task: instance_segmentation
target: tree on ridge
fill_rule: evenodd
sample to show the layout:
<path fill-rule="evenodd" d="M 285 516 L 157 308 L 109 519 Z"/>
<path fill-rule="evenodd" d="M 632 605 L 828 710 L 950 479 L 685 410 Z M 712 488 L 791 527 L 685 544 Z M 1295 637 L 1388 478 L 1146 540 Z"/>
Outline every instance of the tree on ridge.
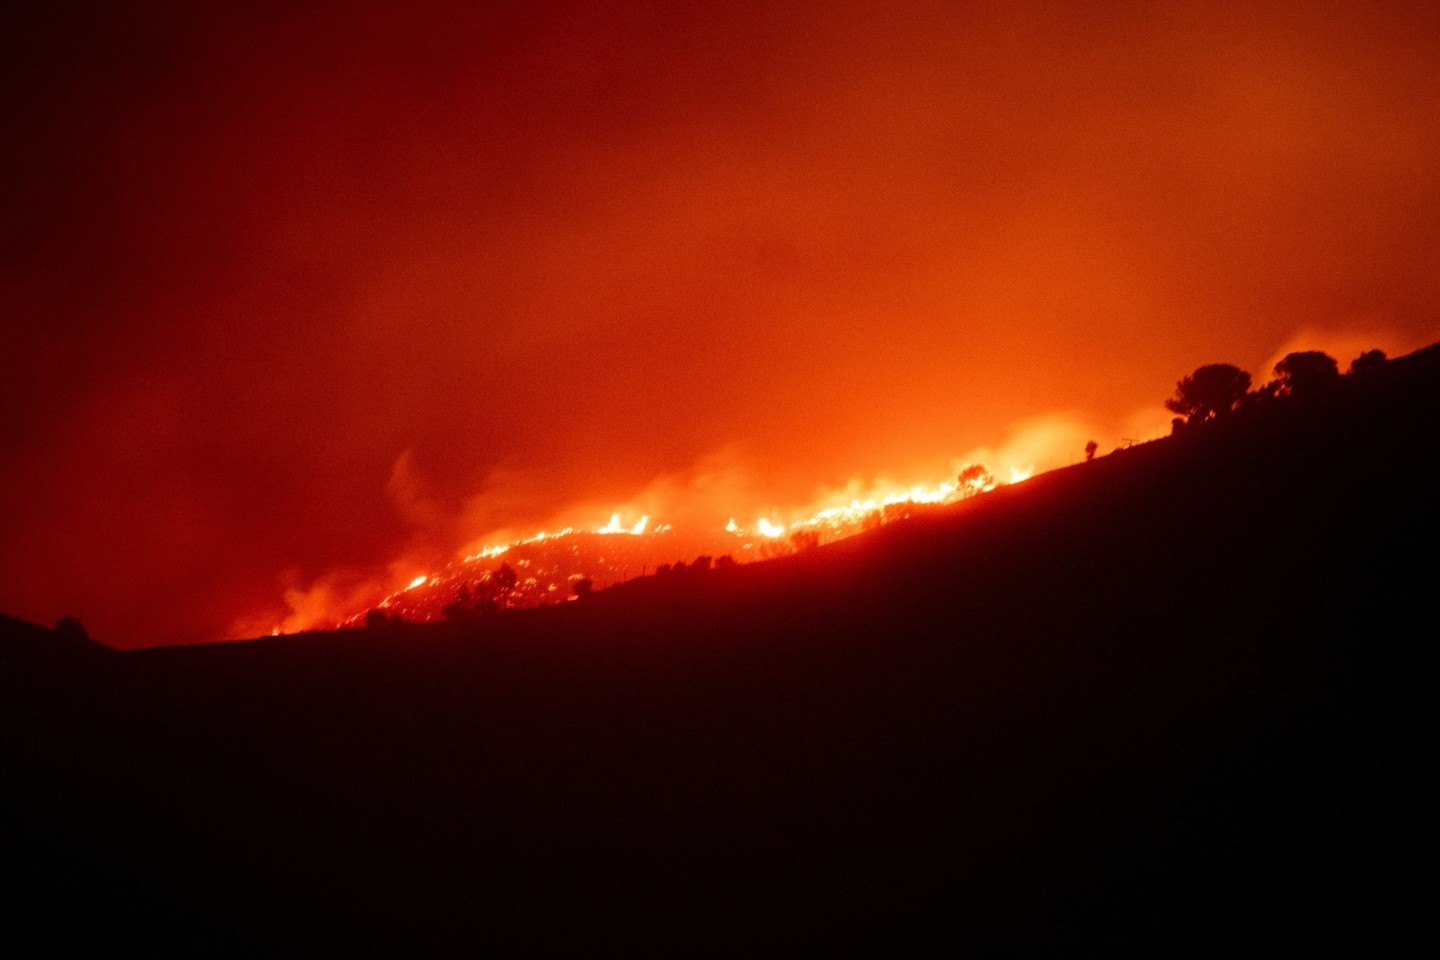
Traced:
<path fill-rule="evenodd" d="M 1387 362 L 1387 356 L 1383 350 L 1373 349 L 1362 353 L 1349 365 L 1348 373 L 1352 375 L 1358 374 L 1366 375 L 1382 367 Z"/>
<path fill-rule="evenodd" d="M 1212 421 L 1232 411 L 1241 403 L 1250 387 L 1252 379 L 1249 373 L 1231 364 L 1217 363 L 1202 366 L 1177 382 L 1175 395 L 1165 401 L 1166 409 L 1183 417 L 1188 426 Z"/>
<path fill-rule="evenodd" d="M 1338 381 L 1339 373 L 1336 361 L 1328 355 L 1320 351 L 1299 351 L 1288 354 L 1274 366 L 1274 372 L 1277 378 L 1278 394 L 1284 396 L 1308 396 L 1322 391 Z"/>

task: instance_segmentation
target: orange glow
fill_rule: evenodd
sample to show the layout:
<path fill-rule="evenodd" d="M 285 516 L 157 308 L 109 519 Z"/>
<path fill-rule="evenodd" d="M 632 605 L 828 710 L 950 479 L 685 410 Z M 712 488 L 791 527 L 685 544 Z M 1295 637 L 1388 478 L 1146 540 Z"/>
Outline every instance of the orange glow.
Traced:
<path fill-rule="evenodd" d="M 7 373 L 0 383 L 0 610 L 45 622 L 75 612 L 96 637 L 123 647 L 203 641 L 334 622 L 450 565 L 497 566 L 580 545 L 612 564 L 597 585 L 689 554 L 776 555 L 798 531 L 823 537 L 1045 471 L 1169 432 L 1162 404 L 1178 378 L 1205 362 L 1235 362 L 1262 383 L 1287 349 L 1326 349 L 1344 369 L 1362 349 L 1397 355 L 1440 339 L 1440 275 L 1434 270 L 1440 113 L 1440 32 L 1431 4 L 1259 4 L 1238 21 L 1198 4 L 1119 3 L 1098 18 L 1079 3 L 926 4 L 878 17 L 872 4 L 725 4 L 654 17 L 630 6 L 541 3 L 498 16 L 486 5 L 445 3 L 427 13 L 345 5 L 320 19 L 286 5 L 145 20 L 145 42 L 94 52 L 62 14 L 32 17 L 13 67 L 28 80 L 8 129 L 16 193 L 5 223 L 18 258 L 0 288 Z M 128 35 L 127 7 L 87 11 L 87 36 Z M 564 596 L 565 580 L 535 571 L 535 595 Z M 971 463 L 995 478 L 943 491 Z M 405 603 L 452 589 L 446 577 L 411 589 Z M 165 83 L 143 62 L 152 50 L 165 50 Z M 86 109 L 91 90 L 108 90 L 103 109 Z"/>

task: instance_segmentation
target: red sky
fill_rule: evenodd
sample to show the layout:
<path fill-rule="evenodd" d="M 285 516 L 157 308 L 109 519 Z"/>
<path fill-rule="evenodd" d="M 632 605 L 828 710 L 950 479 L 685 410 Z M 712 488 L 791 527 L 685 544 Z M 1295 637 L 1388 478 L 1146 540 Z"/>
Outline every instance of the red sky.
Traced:
<path fill-rule="evenodd" d="M 578 503 L 626 503 L 667 474 L 683 486 L 722 461 L 757 502 L 805 503 L 817 487 L 905 471 L 1006 442 L 1020 421 L 1065 413 L 1090 427 L 1105 450 L 1140 428 L 1183 374 L 1208 361 L 1238 362 L 1261 378 L 1286 346 L 1405 351 L 1440 338 L 1440 8 L 1414 3 L 1074 4 L 845 3 L 615 4 L 344 4 L 255 12 L 256 4 L 34 5 L 0 14 L 5 39 L 0 361 L 0 611 L 48 622 L 72 612 L 101 640 L 123 646 L 221 638 L 237 618 L 284 608 L 281 593 L 337 568 L 382 569 L 399 555 L 443 555 L 495 528 L 541 524 Z"/>

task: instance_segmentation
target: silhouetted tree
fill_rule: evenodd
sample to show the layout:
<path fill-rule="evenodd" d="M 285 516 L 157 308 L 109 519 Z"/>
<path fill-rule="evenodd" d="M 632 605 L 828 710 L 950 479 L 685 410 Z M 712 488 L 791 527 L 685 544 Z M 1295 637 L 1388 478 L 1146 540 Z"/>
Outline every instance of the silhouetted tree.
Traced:
<path fill-rule="evenodd" d="M 1338 381 L 1339 373 L 1336 361 L 1325 353 L 1318 351 L 1301 351 L 1288 354 L 1274 366 L 1274 372 L 1276 376 L 1277 394 L 1283 396 L 1308 396 L 1325 390 Z"/>
<path fill-rule="evenodd" d="M 730 569 L 738 566 L 732 555 L 726 554 L 716 558 L 714 565 L 715 569 L 720 570 Z"/>
<path fill-rule="evenodd" d="M 506 562 L 502 562 L 502 564 L 490 574 L 489 583 L 495 594 L 494 599 L 499 606 L 503 607 L 518 583 L 518 576 L 515 570 Z"/>
<path fill-rule="evenodd" d="M 497 571 L 493 571 L 486 579 L 467 585 L 462 583 L 456 593 L 456 599 L 441 608 L 441 614 L 445 619 L 456 622 L 470 622 L 496 613 L 500 610 L 503 597 L 499 586 L 495 581 Z"/>
<path fill-rule="evenodd" d="M 593 591 L 594 584 L 592 579 L 588 578 L 582 578 L 572 582 L 572 589 L 576 597 L 582 599 L 590 595 Z"/>
<path fill-rule="evenodd" d="M 1383 350 L 1373 349 L 1359 355 L 1349 366 L 1348 373 L 1353 375 L 1357 374 L 1364 375 L 1371 373 L 1380 368 L 1387 362 L 1387 356 Z"/>
<path fill-rule="evenodd" d="M 366 628 L 377 628 L 382 627 L 390 623 L 390 618 L 386 612 L 377 608 L 373 608 L 367 612 L 364 618 L 363 623 Z"/>
<path fill-rule="evenodd" d="M 1098 444 L 1093 439 L 1088 441 L 1084 448 L 1085 458 L 1086 462 L 1093 460 L 1098 450 Z"/>
<path fill-rule="evenodd" d="M 1164 402 L 1166 409 L 1183 417 L 1187 426 L 1211 421 L 1232 411 L 1241 403 L 1250 387 L 1252 379 L 1250 374 L 1230 364 L 1219 363 L 1201 366 L 1178 382 L 1174 396 Z"/>
<path fill-rule="evenodd" d="M 712 557 L 708 555 L 699 555 L 695 559 L 691 564 L 690 569 L 695 572 L 706 572 L 710 570 L 712 565 Z"/>
<path fill-rule="evenodd" d="M 958 488 L 958 493 L 961 498 L 968 498 L 993 487 L 995 482 L 992 475 L 983 465 L 973 464 L 962 469 L 957 478 Z"/>

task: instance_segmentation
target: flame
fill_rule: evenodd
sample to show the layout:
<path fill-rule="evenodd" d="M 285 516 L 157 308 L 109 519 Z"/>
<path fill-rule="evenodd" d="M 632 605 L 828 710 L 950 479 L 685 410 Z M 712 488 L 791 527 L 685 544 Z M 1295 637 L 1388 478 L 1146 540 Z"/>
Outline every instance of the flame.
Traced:
<path fill-rule="evenodd" d="M 354 610 L 333 626 L 359 626 L 368 610 L 376 609 L 411 620 L 432 620 L 441 617 L 452 599 L 472 589 L 491 589 L 499 569 L 481 570 L 485 562 L 514 555 L 514 567 L 548 567 L 549 577 L 528 575 L 500 593 L 505 607 L 550 602 L 565 584 L 588 578 L 589 571 L 560 570 L 547 546 L 571 543 L 571 552 L 578 555 L 579 547 L 573 542 L 586 535 L 634 538 L 643 542 L 663 541 L 672 528 L 667 522 L 651 526 L 651 515 L 642 513 L 636 521 L 626 524 L 623 511 L 614 511 L 604 525 L 587 528 L 563 527 L 550 531 L 542 530 L 529 537 L 489 545 L 462 557 L 441 573 L 417 576 L 364 610 Z M 909 509 L 943 505 L 995 488 L 996 482 L 986 470 L 964 480 L 898 487 L 881 481 L 869 496 L 853 496 L 842 502 L 811 508 L 787 522 L 760 515 L 748 529 L 730 518 L 723 529 L 735 546 L 764 558 L 811 543 L 843 538 L 877 523 L 911 515 Z M 1029 477 L 1034 468 L 1011 468 L 1012 483 Z"/>
<path fill-rule="evenodd" d="M 741 561 L 771 557 L 842 539 L 876 526 L 980 495 L 1001 485 L 1025 482 L 1040 470 L 1076 461 L 1087 440 L 1098 432 L 1068 414 L 1018 420 L 999 449 L 977 448 L 949 463 L 949 478 L 924 482 L 853 479 L 840 488 L 816 490 L 806 506 L 785 510 L 766 505 L 724 453 L 702 460 L 692 473 L 662 476 L 618 509 L 575 508 L 527 537 L 498 533 L 473 541 L 441 570 L 414 576 L 416 558 L 393 565 L 390 586 L 372 574 L 361 581 L 358 571 L 336 571 L 284 592 L 289 611 L 274 628 L 277 633 L 362 624 L 372 611 L 412 621 L 441 620 L 456 605 L 484 603 L 490 608 L 538 605 L 576 599 L 575 584 L 583 580 L 595 590 L 698 556 L 726 556 Z M 248 619 L 234 628 L 236 638 L 270 630 L 274 617 Z M 755 522 L 744 525 L 718 507 L 754 509 Z M 603 524 L 577 522 L 587 515 L 609 516 Z M 942 462 L 936 461 L 925 472 L 940 472 Z M 656 522 L 657 514 L 669 514 L 668 522 Z"/>
<path fill-rule="evenodd" d="M 628 528 L 622 524 L 620 512 L 616 512 L 611 515 L 609 522 L 604 526 L 592 531 L 597 534 L 626 534 L 634 536 L 639 536 L 644 534 L 650 518 L 645 515 L 641 516 L 638 521 Z M 562 536 L 568 533 L 573 533 L 573 529 L 567 528 L 563 533 L 555 534 L 550 536 Z M 547 535 L 541 532 L 535 539 L 545 539 Z"/>
<path fill-rule="evenodd" d="M 756 524 L 756 531 L 761 536 L 769 538 L 777 538 L 783 536 L 786 532 L 786 526 L 773 523 L 765 518 L 760 518 Z"/>

